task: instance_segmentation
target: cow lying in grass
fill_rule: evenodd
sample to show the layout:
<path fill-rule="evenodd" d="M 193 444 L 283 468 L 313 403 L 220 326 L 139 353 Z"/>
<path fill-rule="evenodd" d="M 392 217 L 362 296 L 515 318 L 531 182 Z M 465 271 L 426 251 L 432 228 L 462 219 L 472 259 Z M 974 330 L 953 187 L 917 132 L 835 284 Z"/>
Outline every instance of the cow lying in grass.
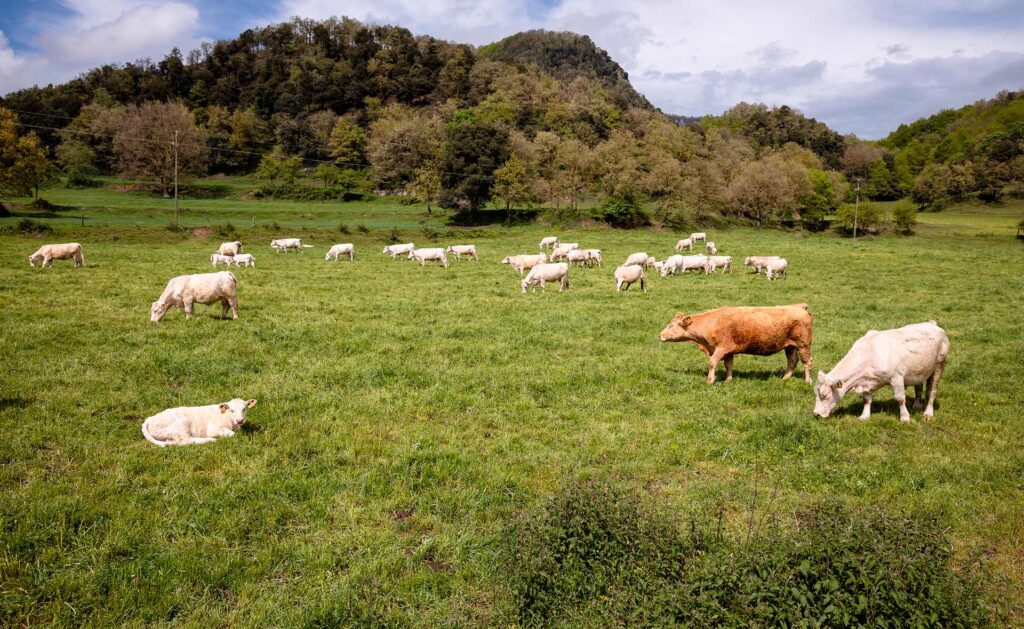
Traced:
<path fill-rule="evenodd" d="M 165 410 L 144 420 L 141 429 L 142 433 L 147 440 L 160 447 L 171 445 L 186 445 L 213 442 L 217 437 L 230 437 L 245 423 L 247 410 L 255 406 L 256 399 L 244 400 L 236 398 L 224 403 L 193 407 L 179 407 Z"/>

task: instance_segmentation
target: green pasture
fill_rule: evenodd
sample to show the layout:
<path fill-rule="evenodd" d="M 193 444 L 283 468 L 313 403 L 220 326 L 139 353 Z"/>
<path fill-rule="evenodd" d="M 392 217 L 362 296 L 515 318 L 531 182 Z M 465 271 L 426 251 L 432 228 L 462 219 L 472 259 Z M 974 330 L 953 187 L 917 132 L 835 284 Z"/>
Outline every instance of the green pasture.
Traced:
<path fill-rule="evenodd" d="M 998 624 L 1024 624 L 1024 318 L 1024 250 L 1013 234 L 1021 208 L 964 208 L 922 216 L 917 236 L 860 240 L 742 228 L 711 231 L 711 239 L 736 262 L 732 275 L 652 277 L 648 292 L 614 293 L 613 267 L 636 250 L 666 258 L 678 236 L 671 232 L 496 227 L 446 234 L 431 239 L 420 230 L 424 208 L 377 201 L 355 204 L 302 204 L 220 199 L 198 200 L 183 220 L 186 226 L 233 224 L 258 266 L 231 270 L 238 276 L 239 320 L 218 320 L 219 307 L 199 307 L 191 322 L 172 309 L 161 324 L 149 323 L 149 305 L 174 275 L 210 271 L 208 257 L 221 238 L 167 231 L 169 200 L 100 190 L 46 192 L 51 203 L 86 207 L 86 228 L 62 218 L 36 217 L 59 230 L 55 235 L 0 235 L 0 625 L 471 626 L 515 623 L 496 540 L 510 518 L 539 504 L 569 479 L 610 478 L 634 484 L 681 513 L 724 511 L 726 527 L 742 530 L 764 513 L 791 527 L 799 509 L 825 499 L 903 510 L 934 509 L 942 513 L 959 567 L 981 561 L 985 600 Z M 734 382 L 705 386 L 706 358 L 692 345 L 658 343 L 658 333 L 677 311 L 693 312 L 726 305 L 770 305 L 807 302 L 814 317 L 813 369 L 830 369 L 863 333 L 936 318 L 953 343 L 933 421 L 901 424 L 889 390 L 878 394 L 871 421 L 859 422 L 860 401 L 849 396 L 831 419 L 815 420 L 812 387 L 798 378 L 781 382 L 785 357 L 736 357 Z M 144 441 L 138 427 L 146 417 L 171 406 L 213 403 L 236 397 L 259 399 L 238 436 L 202 446 L 159 449 Z M 498 263 L 505 254 L 532 252 L 548 232 L 604 250 L 604 267 L 571 270 L 571 290 L 521 295 L 518 274 Z M 419 245 L 475 243 L 482 259 L 438 269 L 380 255 L 393 226 Z M 25 258 L 45 241 L 81 241 L 88 268 L 29 269 Z M 770 283 L 741 266 L 744 255 L 781 254 L 790 260 L 790 278 Z M 316 247 L 302 253 L 274 254 L 266 244 L 271 236 L 299 236 Z M 355 242 L 356 262 L 324 262 L 323 255 L 333 242 Z M 369 233 L 338 234 L 337 223 L 368 225 Z"/>

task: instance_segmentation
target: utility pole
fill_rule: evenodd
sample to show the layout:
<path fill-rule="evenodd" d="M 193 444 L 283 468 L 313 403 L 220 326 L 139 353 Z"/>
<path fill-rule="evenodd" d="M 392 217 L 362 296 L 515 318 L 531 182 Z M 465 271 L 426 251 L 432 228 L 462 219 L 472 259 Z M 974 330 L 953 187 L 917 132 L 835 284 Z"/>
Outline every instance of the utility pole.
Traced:
<path fill-rule="evenodd" d="M 855 190 L 856 194 L 855 203 L 855 213 L 853 227 L 853 238 L 854 242 L 856 242 L 858 227 L 859 202 L 860 184 L 861 178 L 857 177 L 857 184 Z"/>
<path fill-rule="evenodd" d="M 178 138 L 179 131 L 175 129 L 173 145 L 174 151 L 174 209 L 175 213 L 174 218 L 174 222 L 175 228 L 179 227 L 179 216 L 178 193 L 178 149 L 179 145 Z"/>

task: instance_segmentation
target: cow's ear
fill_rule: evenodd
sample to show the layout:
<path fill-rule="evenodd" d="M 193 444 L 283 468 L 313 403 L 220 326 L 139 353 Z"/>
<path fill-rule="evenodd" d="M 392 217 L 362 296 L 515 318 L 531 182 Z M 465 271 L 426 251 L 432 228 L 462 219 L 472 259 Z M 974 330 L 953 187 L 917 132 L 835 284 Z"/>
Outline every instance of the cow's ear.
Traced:
<path fill-rule="evenodd" d="M 252 408 L 256 405 L 257 401 L 256 399 L 249 399 L 246 403 L 247 408 Z"/>
<path fill-rule="evenodd" d="M 827 377 L 825 373 L 821 370 L 818 371 L 817 377 L 820 382 L 825 382 Z"/>
<path fill-rule="evenodd" d="M 843 388 L 843 381 L 841 380 L 836 380 L 830 384 L 835 389 L 839 389 Z"/>
<path fill-rule="evenodd" d="M 685 316 L 682 321 L 682 325 L 684 328 L 687 327 L 692 324 L 692 317 L 690 316 Z"/>
<path fill-rule="evenodd" d="M 219 405 L 220 412 L 223 414 L 226 413 L 229 409 L 229 408 L 228 404 L 224 403 L 223 403 Z"/>

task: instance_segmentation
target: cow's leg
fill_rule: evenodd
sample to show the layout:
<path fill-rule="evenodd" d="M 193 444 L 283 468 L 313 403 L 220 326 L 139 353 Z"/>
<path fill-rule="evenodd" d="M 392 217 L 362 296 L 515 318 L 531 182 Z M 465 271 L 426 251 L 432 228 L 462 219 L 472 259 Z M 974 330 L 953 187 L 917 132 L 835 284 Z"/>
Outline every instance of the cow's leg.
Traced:
<path fill-rule="evenodd" d="M 623 283 L 621 279 L 616 281 L 616 291 L 617 293 L 621 292 L 621 288 Z"/>
<path fill-rule="evenodd" d="M 229 304 L 227 299 L 221 299 L 222 311 L 222 319 L 226 319 L 229 309 Z"/>
<path fill-rule="evenodd" d="M 812 361 L 811 350 L 809 346 L 805 347 L 796 348 L 800 359 L 804 366 L 805 376 L 805 383 L 812 383 L 812 378 L 811 374 L 812 368 Z"/>
<path fill-rule="evenodd" d="M 47 255 L 44 255 L 42 267 L 44 268 L 52 266 L 52 258 L 49 254 L 45 254 Z"/>
<path fill-rule="evenodd" d="M 232 314 L 232 318 L 233 320 L 238 318 L 238 306 L 237 297 L 233 297 L 229 298 L 229 303 Z"/>
<path fill-rule="evenodd" d="M 871 406 L 873 394 L 871 392 L 867 392 L 863 394 L 864 406 L 861 414 L 859 418 L 860 420 L 865 421 L 869 419 L 871 414 Z"/>
<path fill-rule="evenodd" d="M 928 420 L 932 419 L 934 412 L 934 404 L 937 394 L 938 387 L 944 367 L 944 362 L 941 362 L 936 365 L 936 369 L 931 376 L 928 383 L 928 397 L 927 404 L 923 413 L 924 419 Z"/>
<path fill-rule="evenodd" d="M 910 422 L 910 415 L 906 405 L 906 393 L 904 380 L 902 376 L 897 376 L 889 383 L 892 386 L 894 398 L 899 406 L 900 422 Z"/>
<path fill-rule="evenodd" d="M 782 379 L 785 380 L 789 379 L 792 375 L 797 363 L 798 357 L 796 347 L 786 347 L 784 351 L 787 359 L 787 367 Z"/>
<path fill-rule="evenodd" d="M 546 293 L 545 279 L 541 278 L 539 283 L 542 290 L 542 293 Z"/>
<path fill-rule="evenodd" d="M 198 444 L 214 442 L 216 438 L 210 437 L 189 437 L 181 441 L 175 443 L 178 445 L 183 445 Z"/>
<path fill-rule="evenodd" d="M 189 297 L 183 298 L 183 306 L 182 306 L 186 316 L 186 321 L 190 318 L 193 313 L 193 300 Z"/>
<path fill-rule="evenodd" d="M 915 394 L 914 399 L 914 403 L 912 409 L 915 412 L 923 410 L 924 406 L 924 383 L 914 385 Z"/>
<path fill-rule="evenodd" d="M 726 382 L 731 382 L 733 377 L 733 364 L 734 354 L 729 354 L 724 357 L 723 361 L 726 369 Z"/>
<path fill-rule="evenodd" d="M 716 349 L 709 359 L 709 367 L 707 379 L 707 384 L 713 384 L 715 380 L 715 371 L 718 364 L 726 356 L 726 352 L 720 349 Z"/>

